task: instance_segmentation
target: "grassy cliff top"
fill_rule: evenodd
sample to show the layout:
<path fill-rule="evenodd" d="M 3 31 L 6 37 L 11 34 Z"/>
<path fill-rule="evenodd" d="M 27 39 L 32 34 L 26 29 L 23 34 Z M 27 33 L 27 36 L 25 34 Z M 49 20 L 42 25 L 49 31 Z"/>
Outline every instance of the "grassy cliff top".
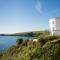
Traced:
<path fill-rule="evenodd" d="M 35 42 L 33 42 L 33 39 L 29 40 L 30 39 L 23 41 L 23 39 L 17 39 L 16 45 L 12 46 L 12 47 L 5 51 L 0 53 L 0 60 L 60 60 L 60 36 L 50 36 L 46 35 L 48 36 L 44 35 L 43 36 L 39 35 L 41 36 L 37 37 L 37 41 Z"/>

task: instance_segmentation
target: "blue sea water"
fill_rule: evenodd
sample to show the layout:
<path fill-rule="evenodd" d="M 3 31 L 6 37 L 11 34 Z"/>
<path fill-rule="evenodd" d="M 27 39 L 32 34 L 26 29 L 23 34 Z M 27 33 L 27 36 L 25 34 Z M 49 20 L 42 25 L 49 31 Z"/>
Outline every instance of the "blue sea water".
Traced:
<path fill-rule="evenodd" d="M 33 38 L 32 37 L 20 36 L 0 36 L 0 51 L 2 51 L 10 47 L 11 47 L 11 46 L 16 44 L 16 40 L 19 38 L 23 38 L 25 40 L 29 38 Z"/>

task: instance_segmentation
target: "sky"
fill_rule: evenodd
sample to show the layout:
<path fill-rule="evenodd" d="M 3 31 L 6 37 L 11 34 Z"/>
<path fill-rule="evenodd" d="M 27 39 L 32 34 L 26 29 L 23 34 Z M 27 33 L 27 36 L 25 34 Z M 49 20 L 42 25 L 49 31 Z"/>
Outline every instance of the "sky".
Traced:
<path fill-rule="evenodd" d="M 60 17 L 60 0 L 0 0 L 0 33 L 14 33 L 18 32 L 33 31 L 45 30 L 49 29 L 49 19 L 53 17 Z"/>

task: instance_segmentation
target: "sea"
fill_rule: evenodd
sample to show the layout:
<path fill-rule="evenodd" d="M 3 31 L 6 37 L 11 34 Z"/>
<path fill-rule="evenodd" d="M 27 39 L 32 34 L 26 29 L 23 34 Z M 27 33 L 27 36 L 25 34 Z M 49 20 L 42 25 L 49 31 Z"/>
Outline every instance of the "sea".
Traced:
<path fill-rule="evenodd" d="M 16 41 L 18 38 L 22 38 L 24 40 L 33 38 L 34 37 L 22 36 L 0 36 L 0 51 L 3 51 L 9 48 L 14 45 L 16 45 Z"/>

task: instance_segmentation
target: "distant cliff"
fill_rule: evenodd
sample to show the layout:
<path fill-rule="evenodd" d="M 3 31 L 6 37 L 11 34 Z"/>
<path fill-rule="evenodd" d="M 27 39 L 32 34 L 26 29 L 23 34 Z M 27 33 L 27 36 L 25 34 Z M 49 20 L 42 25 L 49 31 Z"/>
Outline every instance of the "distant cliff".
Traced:
<path fill-rule="evenodd" d="M 47 31 L 35 31 L 31 32 L 23 32 L 11 34 L 0 34 L 0 36 L 28 36 L 35 37 L 46 34 L 46 33 L 49 34 L 51 32 Z"/>

